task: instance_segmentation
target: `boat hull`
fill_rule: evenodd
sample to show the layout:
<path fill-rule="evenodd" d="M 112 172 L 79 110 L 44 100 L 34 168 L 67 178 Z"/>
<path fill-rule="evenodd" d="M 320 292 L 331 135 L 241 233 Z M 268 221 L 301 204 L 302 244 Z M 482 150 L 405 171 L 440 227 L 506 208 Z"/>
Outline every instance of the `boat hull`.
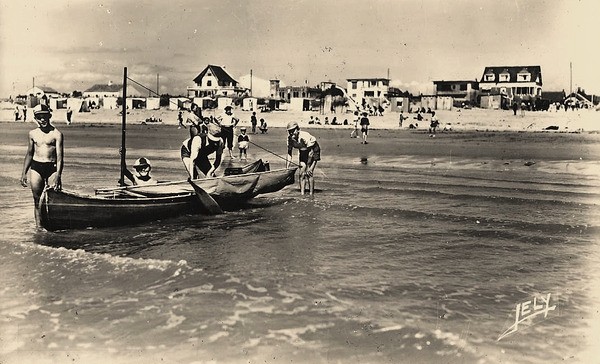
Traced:
<path fill-rule="evenodd" d="M 192 180 L 195 184 L 206 191 L 212 197 L 220 203 L 229 204 L 236 202 L 248 200 L 259 195 L 268 193 L 277 192 L 285 187 L 294 183 L 294 176 L 297 168 L 290 168 L 266 171 Z M 174 194 L 193 193 L 194 189 L 187 180 L 182 181 L 164 182 L 155 185 L 141 186 L 130 186 L 123 188 L 102 189 L 96 190 L 96 194 L 116 196 L 124 192 L 130 192 L 149 197 L 169 196 Z"/>
<path fill-rule="evenodd" d="M 143 197 L 116 198 L 80 195 L 72 192 L 58 191 L 47 189 L 43 194 L 40 200 L 41 224 L 44 228 L 50 231 L 91 227 L 103 227 L 135 224 L 188 214 L 204 212 L 201 204 L 194 193 L 188 193 L 164 197 L 149 198 Z"/>

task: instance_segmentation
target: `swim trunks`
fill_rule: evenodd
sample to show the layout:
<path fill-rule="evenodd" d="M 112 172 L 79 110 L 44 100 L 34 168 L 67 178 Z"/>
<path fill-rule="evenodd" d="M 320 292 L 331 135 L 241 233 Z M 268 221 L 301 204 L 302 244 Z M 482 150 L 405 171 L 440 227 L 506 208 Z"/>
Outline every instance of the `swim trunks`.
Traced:
<path fill-rule="evenodd" d="M 57 169 L 56 162 L 41 162 L 34 160 L 32 160 L 31 165 L 31 170 L 33 170 L 37 172 L 44 180 L 46 180 L 56 172 L 57 172 Z"/>
<path fill-rule="evenodd" d="M 308 164 L 309 162 L 309 151 L 312 149 L 313 152 L 312 161 L 318 161 L 321 159 L 320 156 L 320 152 L 321 152 L 319 144 L 316 141 L 313 146 L 311 148 L 302 150 L 299 151 L 299 161 Z"/>

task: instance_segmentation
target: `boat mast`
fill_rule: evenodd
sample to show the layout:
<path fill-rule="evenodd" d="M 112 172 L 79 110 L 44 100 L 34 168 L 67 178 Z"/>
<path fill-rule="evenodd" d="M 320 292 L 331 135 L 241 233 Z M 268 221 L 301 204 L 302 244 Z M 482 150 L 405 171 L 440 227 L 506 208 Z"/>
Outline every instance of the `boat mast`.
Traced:
<path fill-rule="evenodd" d="M 126 140 L 126 120 L 127 108 L 126 104 L 127 86 L 127 67 L 124 67 L 123 85 L 122 106 L 122 126 L 121 149 L 121 160 L 120 177 L 119 182 L 120 186 L 125 186 L 125 182 L 126 158 L 126 146 L 125 148 Z"/>

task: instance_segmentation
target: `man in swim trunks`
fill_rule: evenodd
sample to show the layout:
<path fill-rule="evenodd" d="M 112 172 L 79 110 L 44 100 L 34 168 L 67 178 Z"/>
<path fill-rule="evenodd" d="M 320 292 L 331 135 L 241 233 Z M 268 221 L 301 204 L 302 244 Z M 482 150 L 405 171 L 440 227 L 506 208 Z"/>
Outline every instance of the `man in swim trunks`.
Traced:
<path fill-rule="evenodd" d="M 301 131 L 297 122 L 293 121 L 287 124 L 288 136 L 287 144 L 288 154 L 286 158 L 286 168 L 288 168 L 292 158 L 292 152 L 293 148 L 297 148 L 299 152 L 300 177 L 299 178 L 301 195 L 304 195 L 306 183 L 308 180 L 310 196 L 314 195 L 314 171 L 317 163 L 320 159 L 320 147 L 315 137 L 305 131 Z"/>
<path fill-rule="evenodd" d="M 26 188 L 29 183 L 32 191 L 34 202 L 34 214 L 36 222 L 36 226 L 40 227 L 40 219 L 39 200 L 42 193 L 46 187 L 52 188 L 56 190 L 61 190 L 61 176 L 63 168 L 63 134 L 49 122 L 52 116 L 49 106 L 41 104 L 33 108 L 34 120 L 38 123 L 38 128 L 31 130 L 28 136 L 29 140 L 28 147 L 23 166 L 22 176 L 20 181 L 22 186 Z"/>

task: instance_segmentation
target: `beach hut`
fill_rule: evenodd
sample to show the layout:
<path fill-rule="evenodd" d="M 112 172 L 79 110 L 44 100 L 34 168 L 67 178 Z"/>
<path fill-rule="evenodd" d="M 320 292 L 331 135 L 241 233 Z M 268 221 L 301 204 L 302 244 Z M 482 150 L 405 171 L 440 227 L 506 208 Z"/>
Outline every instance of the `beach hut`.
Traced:
<path fill-rule="evenodd" d="M 439 110 L 452 110 L 454 102 L 454 98 L 450 96 L 437 96 L 437 105 L 436 109 Z"/>
<path fill-rule="evenodd" d="M 117 101 L 118 98 L 116 97 L 103 97 L 102 100 L 101 104 L 104 109 L 116 109 L 118 108 Z"/>
<path fill-rule="evenodd" d="M 144 98 L 135 98 L 131 97 L 133 98 L 127 98 L 126 101 L 126 107 L 129 109 L 142 109 L 146 108 L 146 99 Z"/>
<path fill-rule="evenodd" d="M 252 111 L 256 110 L 258 103 L 258 99 L 253 97 L 248 97 L 244 99 L 243 98 L 242 106 L 242 110 L 247 111 Z"/>
<path fill-rule="evenodd" d="M 146 101 L 146 107 L 147 109 L 156 110 L 160 109 L 160 98 L 154 97 L 152 98 L 147 98 Z"/>
<path fill-rule="evenodd" d="M 224 110 L 226 106 L 235 106 L 231 103 L 233 103 L 233 99 L 226 97 L 222 97 L 218 98 L 218 109 Z"/>
<path fill-rule="evenodd" d="M 390 100 L 390 111 L 395 112 L 409 112 L 410 101 L 408 97 L 392 97 Z"/>

